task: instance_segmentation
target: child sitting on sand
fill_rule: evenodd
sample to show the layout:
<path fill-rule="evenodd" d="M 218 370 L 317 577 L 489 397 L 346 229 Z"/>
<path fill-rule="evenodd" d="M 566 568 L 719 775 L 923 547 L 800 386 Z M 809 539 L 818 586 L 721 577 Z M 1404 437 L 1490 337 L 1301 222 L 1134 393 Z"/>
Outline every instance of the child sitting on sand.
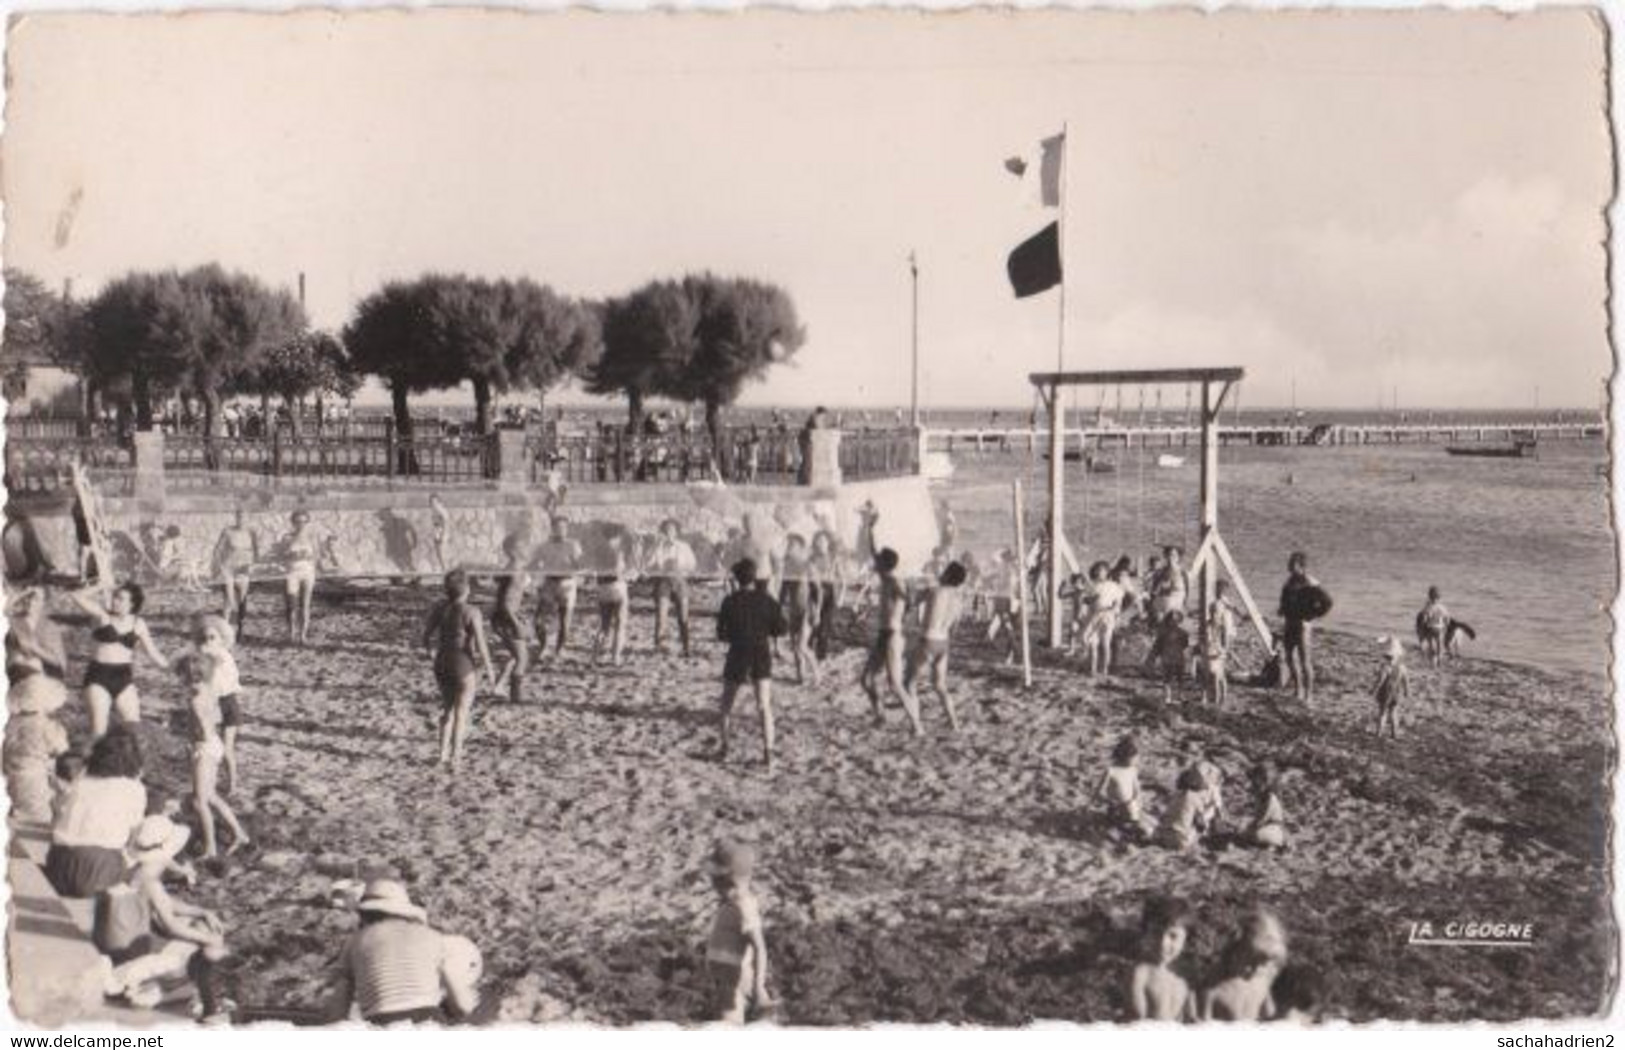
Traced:
<path fill-rule="evenodd" d="M 150 1010 L 163 1000 L 159 980 L 185 971 L 197 988 L 201 1016 L 205 1023 L 227 1020 L 234 1006 L 225 996 L 217 964 L 228 954 L 224 939 L 225 926 L 216 913 L 175 900 L 163 886 L 163 876 L 187 841 L 188 833 L 163 814 L 146 816 L 134 832 L 130 853 L 134 865 L 127 880 L 97 898 L 93 941 L 114 966 L 104 986 L 108 997 L 124 997 L 131 1005 Z"/>
<path fill-rule="evenodd" d="M 1163 814 L 1163 819 L 1156 835 L 1158 843 L 1172 849 L 1184 851 L 1195 848 L 1206 828 L 1206 816 L 1211 810 L 1211 798 L 1207 781 L 1199 768 L 1192 766 L 1181 772 L 1176 783 L 1175 797 Z"/>
<path fill-rule="evenodd" d="M 222 719 L 221 699 L 215 684 L 220 670 L 214 655 L 201 649 L 183 661 L 182 674 L 191 692 L 189 707 L 193 743 L 191 755 L 193 787 L 193 803 L 199 820 L 203 843 L 202 860 L 212 860 L 218 856 L 215 820 L 217 813 L 234 836 L 228 855 L 248 844 L 249 838 L 231 808 L 217 792 L 219 767 L 226 751 L 220 730 Z"/>
<path fill-rule="evenodd" d="M 1250 770 L 1249 778 L 1257 813 L 1242 839 L 1247 843 L 1260 848 L 1284 850 L 1287 844 L 1284 813 L 1278 792 L 1278 775 L 1273 763 L 1265 759 Z"/>
<path fill-rule="evenodd" d="M 1103 776 L 1093 796 L 1096 801 L 1103 799 L 1107 802 L 1108 819 L 1115 829 L 1125 831 L 1135 838 L 1140 838 L 1146 833 L 1139 781 L 1138 744 L 1132 736 L 1125 736 L 1118 741 L 1111 752 L 1111 765 Z"/>
<path fill-rule="evenodd" d="M 1248 916 L 1237 939 L 1226 950 L 1223 970 L 1226 976 L 1202 995 L 1201 1020 L 1255 1022 L 1272 1019 L 1276 1013 L 1271 997 L 1271 988 L 1287 957 L 1286 933 L 1280 921 L 1270 912 L 1260 909 Z"/>
<path fill-rule="evenodd" d="M 1158 672 L 1164 683 L 1164 702 L 1172 702 L 1175 688 L 1184 682 L 1189 659 L 1190 635 L 1183 625 L 1184 616 L 1180 611 L 1171 609 L 1165 612 L 1158 621 L 1148 660 L 1149 665 Z"/>
<path fill-rule="evenodd" d="M 1282 968 L 1271 989 L 1271 995 L 1276 1011 L 1276 1020 L 1284 1023 L 1305 1025 L 1318 1023 L 1323 996 L 1323 985 L 1319 971 L 1305 964 L 1296 961 Z"/>
<path fill-rule="evenodd" d="M 738 1025 L 766 1010 L 772 1004 L 766 990 L 767 960 L 764 931 L 757 898 L 750 885 L 755 863 L 754 851 L 741 843 L 726 841 L 717 843 L 708 861 L 711 883 L 719 902 L 707 950 L 707 959 L 712 995 L 709 1019 Z"/>
<path fill-rule="evenodd" d="M 230 795 L 238 783 L 236 743 L 240 727 L 243 723 L 240 674 L 232 650 L 235 634 L 228 620 L 218 615 L 205 615 L 198 618 L 197 631 L 199 650 L 212 660 L 211 684 L 218 698 L 225 775 L 221 783 L 221 793 Z"/>
<path fill-rule="evenodd" d="M 1399 723 L 1398 710 L 1401 702 L 1409 698 L 1409 676 L 1403 662 L 1404 652 L 1403 644 L 1398 638 L 1386 637 L 1378 641 L 1386 647 L 1387 660 L 1379 674 L 1373 688 L 1373 696 L 1376 702 L 1377 712 L 1376 733 L 1380 738 L 1386 726 L 1392 739 L 1397 739 Z"/>
<path fill-rule="evenodd" d="M 1218 830 L 1226 818 L 1222 789 L 1224 780 L 1223 770 L 1209 758 L 1199 742 L 1193 740 L 1187 742 L 1182 749 L 1183 758 L 1189 768 L 1199 773 L 1206 787 L 1201 807 L 1196 818 L 1196 825 L 1200 833 L 1205 835 Z"/>
<path fill-rule="evenodd" d="M 1187 982 L 1170 968 L 1183 952 L 1188 935 L 1189 909 L 1180 899 L 1156 898 L 1145 902 L 1141 923 L 1141 959 L 1132 972 L 1129 999 L 1134 1020 L 1195 1021 L 1196 1003 Z"/>
<path fill-rule="evenodd" d="M 1447 635 L 1451 621 L 1451 615 L 1441 599 L 1441 591 L 1436 585 L 1428 589 L 1426 603 L 1416 617 L 1416 630 L 1422 653 L 1434 667 L 1440 666 L 1447 651 Z"/>

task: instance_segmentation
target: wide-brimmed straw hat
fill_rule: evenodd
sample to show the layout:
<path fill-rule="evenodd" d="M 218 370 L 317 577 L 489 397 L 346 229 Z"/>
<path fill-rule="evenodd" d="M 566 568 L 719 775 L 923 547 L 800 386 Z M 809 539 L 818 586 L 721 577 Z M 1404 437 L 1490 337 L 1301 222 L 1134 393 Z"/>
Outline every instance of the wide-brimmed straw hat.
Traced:
<path fill-rule="evenodd" d="M 160 854 L 166 861 L 175 858 L 184 848 L 190 837 L 190 829 L 175 824 L 169 817 L 162 814 L 155 814 L 147 817 L 138 825 L 131 839 L 131 853 L 139 860 L 150 859 Z"/>
<path fill-rule="evenodd" d="M 21 715 L 51 714 L 58 710 L 67 702 L 67 692 L 63 683 L 42 673 L 35 673 L 14 683 L 8 691 L 8 708 L 11 713 Z"/>
<path fill-rule="evenodd" d="M 754 869 L 756 857 L 755 852 L 748 844 L 730 840 L 717 842 L 706 860 L 707 873 L 714 877 L 726 876 L 738 878 L 748 877 Z"/>
<path fill-rule="evenodd" d="M 413 904 L 404 885 L 394 879 L 376 879 L 369 882 L 357 906 L 359 912 L 385 915 L 420 922 L 427 922 L 426 910 Z"/>

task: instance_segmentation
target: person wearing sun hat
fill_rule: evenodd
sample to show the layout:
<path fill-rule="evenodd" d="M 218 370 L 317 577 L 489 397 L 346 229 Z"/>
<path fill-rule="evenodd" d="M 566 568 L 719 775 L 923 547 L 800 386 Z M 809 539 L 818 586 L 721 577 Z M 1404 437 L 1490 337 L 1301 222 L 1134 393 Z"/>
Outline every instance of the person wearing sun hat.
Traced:
<path fill-rule="evenodd" d="M 478 982 L 483 969 L 478 949 L 467 939 L 438 932 L 429 925 L 425 909 L 412 902 L 405 886 L 397 880 L 384 878 L 369 882 L 357 906 L 361 925 L 341 954 L 339 984 L 328 1012 L 336 1017 L 346 1016 L 354 1003 L 364 1019 L 374 1024 L 442 1022 L 472 1014 L 478 1005 Z"/>
<path fill-rule="evenodd" d="M 133 1005 L 149 1008 L 161 1001 L 160 979 L 184 971 L 196 984 L 202 1017 L 208 1022 L 227 1016 L 234 1007 L 224 994 L 218 963 L 229 954 L 224 941 L 225 925 L 217 913 L 175 899 L 163 886 L 163 876 L 190 839 L 189 831 L 161 813 L 144 818 L 131 836 L 127 853 L 134 864 L 125 880 L 98 898 L 92 939 L 115 966 L 105 988 L 109 996 L 123 995 Z"/>
<path fill-rule="evenodd" d="M 751 847 L 737 841 L 727 840 L 717 842 L 707 859 L 706 868 L 719 903 L 707 949 L 707 961 L 712 993 L 710 1019 L 726 1023 L 743 1023 L 751 1014 L 759 1014 L 771 1005 L 766 989 L 767 956 L 759 902 L 750 885 L 757 855 Z"/>

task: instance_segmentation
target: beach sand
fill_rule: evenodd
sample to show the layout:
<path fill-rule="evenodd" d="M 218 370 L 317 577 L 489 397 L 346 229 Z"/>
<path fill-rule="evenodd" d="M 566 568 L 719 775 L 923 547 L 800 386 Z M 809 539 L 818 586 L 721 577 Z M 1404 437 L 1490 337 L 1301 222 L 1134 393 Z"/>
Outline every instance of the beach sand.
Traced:
<path fill-rule="evenodd" d="M 954 737 L 934 701 L 925 700 L 926 738 L 912 739 L 899 709 L 877 730 L 855 681 L 863 657 L 851 635 L 821 689 L 776 683 L 781 764 L 771 777 L 759 765 L 754 704 L 744 704 L 729 765 L 708 762 L 721 653 L 705 616 L 694 660 L 654 655 L 646 601 L 637 601 L 627 667 L 592 669 L 584 657 L 593 617 L 578 620 L 578 652 L 529 676 L 523 704 L 482 694 L 464 766 L 454 779 L 436 769 L 430 663 L 414 643 L 435 588 L 322 584 L 311 646 L 297 651 L 281 643 L 280 597 L 262 587 L 239 655 L 249 721 L 240 742 L 244 782 L 234 794 L 258 844 L 191 895 L 227 917 L 241 1003 L 306 1008 L 316 1001 L 355 915 L 327 903 L 333 879 L 392 872 L 406 879 L 437 925 L 479 943 L 502 1020 L 610 1023 L 700 1020 L 704 998 L 703 943 L 715 907 L 700 864 L 715 836 L 738 832 L 755 841 L 779 1023 L 945 1022 L 1008 1025 L 1044 1018 L 1083 1021 L 1122 1019 L 1140 906 L 1151 893 L 1178 893 L 1196 909 L 1190 946 L 1177 968 L 1201 984 L 1247 903 L 1267 903 L 1287 922 L 1293 954 L 1325 974 L 1331 1017 L 1452 1021 L 1592 1014 L 1610 996 L 1616 933 L 1607 903 L 1612 722 L 1605 679 L 1469 658 L 1437 672 L 1411 657 L 1415 696 L 1398 743 L 1372 737 L 1367 692 L 1381 660 L 1373 641 L 1329 632 L 1322 637 L 1322 692 L 1310 709 L 1280 693 L 1237 687 L 1226 710 L 1161 703 L 1161 685 L 1134 676 L 1095 685 L 1043 655 L 1030 693 L 980 638 L 957 647 L 957 694 L 965 731 Z M 1162 812 L 1187 742 L 1200 742 L 1225 773 L 1225 805 L 1242 820 L 1251 814 L 1244 773 L 1259 758 L 1277 762 L 1294 847 L 1282 856 L 1235 849 L 1184 854 L 1114 842 L 1089 799 L 1113 741 L 1137 733 L 1149 813 Z M 150 785 L 183 790 L 186 750 L 178 687 L 144 668 Z M 1410 922 L 1532 922 L 1532 948 L 1407 947 Z M 178 651 L 183 608 L 206 598 L 169 594 L 153 620 L 168 651 Z M 1258 666 L 1258 649 L 1244 647 L 1239 669 Z"/>

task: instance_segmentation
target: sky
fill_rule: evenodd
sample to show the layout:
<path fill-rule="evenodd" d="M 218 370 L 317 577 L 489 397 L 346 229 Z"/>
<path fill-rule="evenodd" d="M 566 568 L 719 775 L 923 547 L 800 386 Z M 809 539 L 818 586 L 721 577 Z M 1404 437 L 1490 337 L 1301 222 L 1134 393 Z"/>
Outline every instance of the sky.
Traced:
<path fill-rule="evenodd" d="M 336 330 L 380 283 L 434 271 L 533 278 L 569 295 L 608 297 L 652 279 L 705 270 L 777 281 L 793 295 L 809 338 L 796 358 L 747 391 L 743 404 L 906 405 L 911 375 L 910 251 L 918 256 L 922 401 L 934 407 L 1031 404 L 1027 373 L 1057 367 L 1060 293 L 1015 300 L 1003 275 L 1007 251 L 1056 216 L 1002 162 L 1066 128 L 1064 366 L 1069 369 L 1243 365 L 1243 404 L 1361 407 L 1520 407 L 1597 407 L 1612 364 L 1606 329 L 1606 208 L 1612 192 L 1602 23 L 1576 9 L 1531 13 L 1189 13 L 531 14 L 469 11 L 133 16 L 35 14 L 11 25 L 4 155 L 5 261 L 84 297 L 124 271 L 219 263 L 290 289 L 304 272 L 313 323 Z"/>

